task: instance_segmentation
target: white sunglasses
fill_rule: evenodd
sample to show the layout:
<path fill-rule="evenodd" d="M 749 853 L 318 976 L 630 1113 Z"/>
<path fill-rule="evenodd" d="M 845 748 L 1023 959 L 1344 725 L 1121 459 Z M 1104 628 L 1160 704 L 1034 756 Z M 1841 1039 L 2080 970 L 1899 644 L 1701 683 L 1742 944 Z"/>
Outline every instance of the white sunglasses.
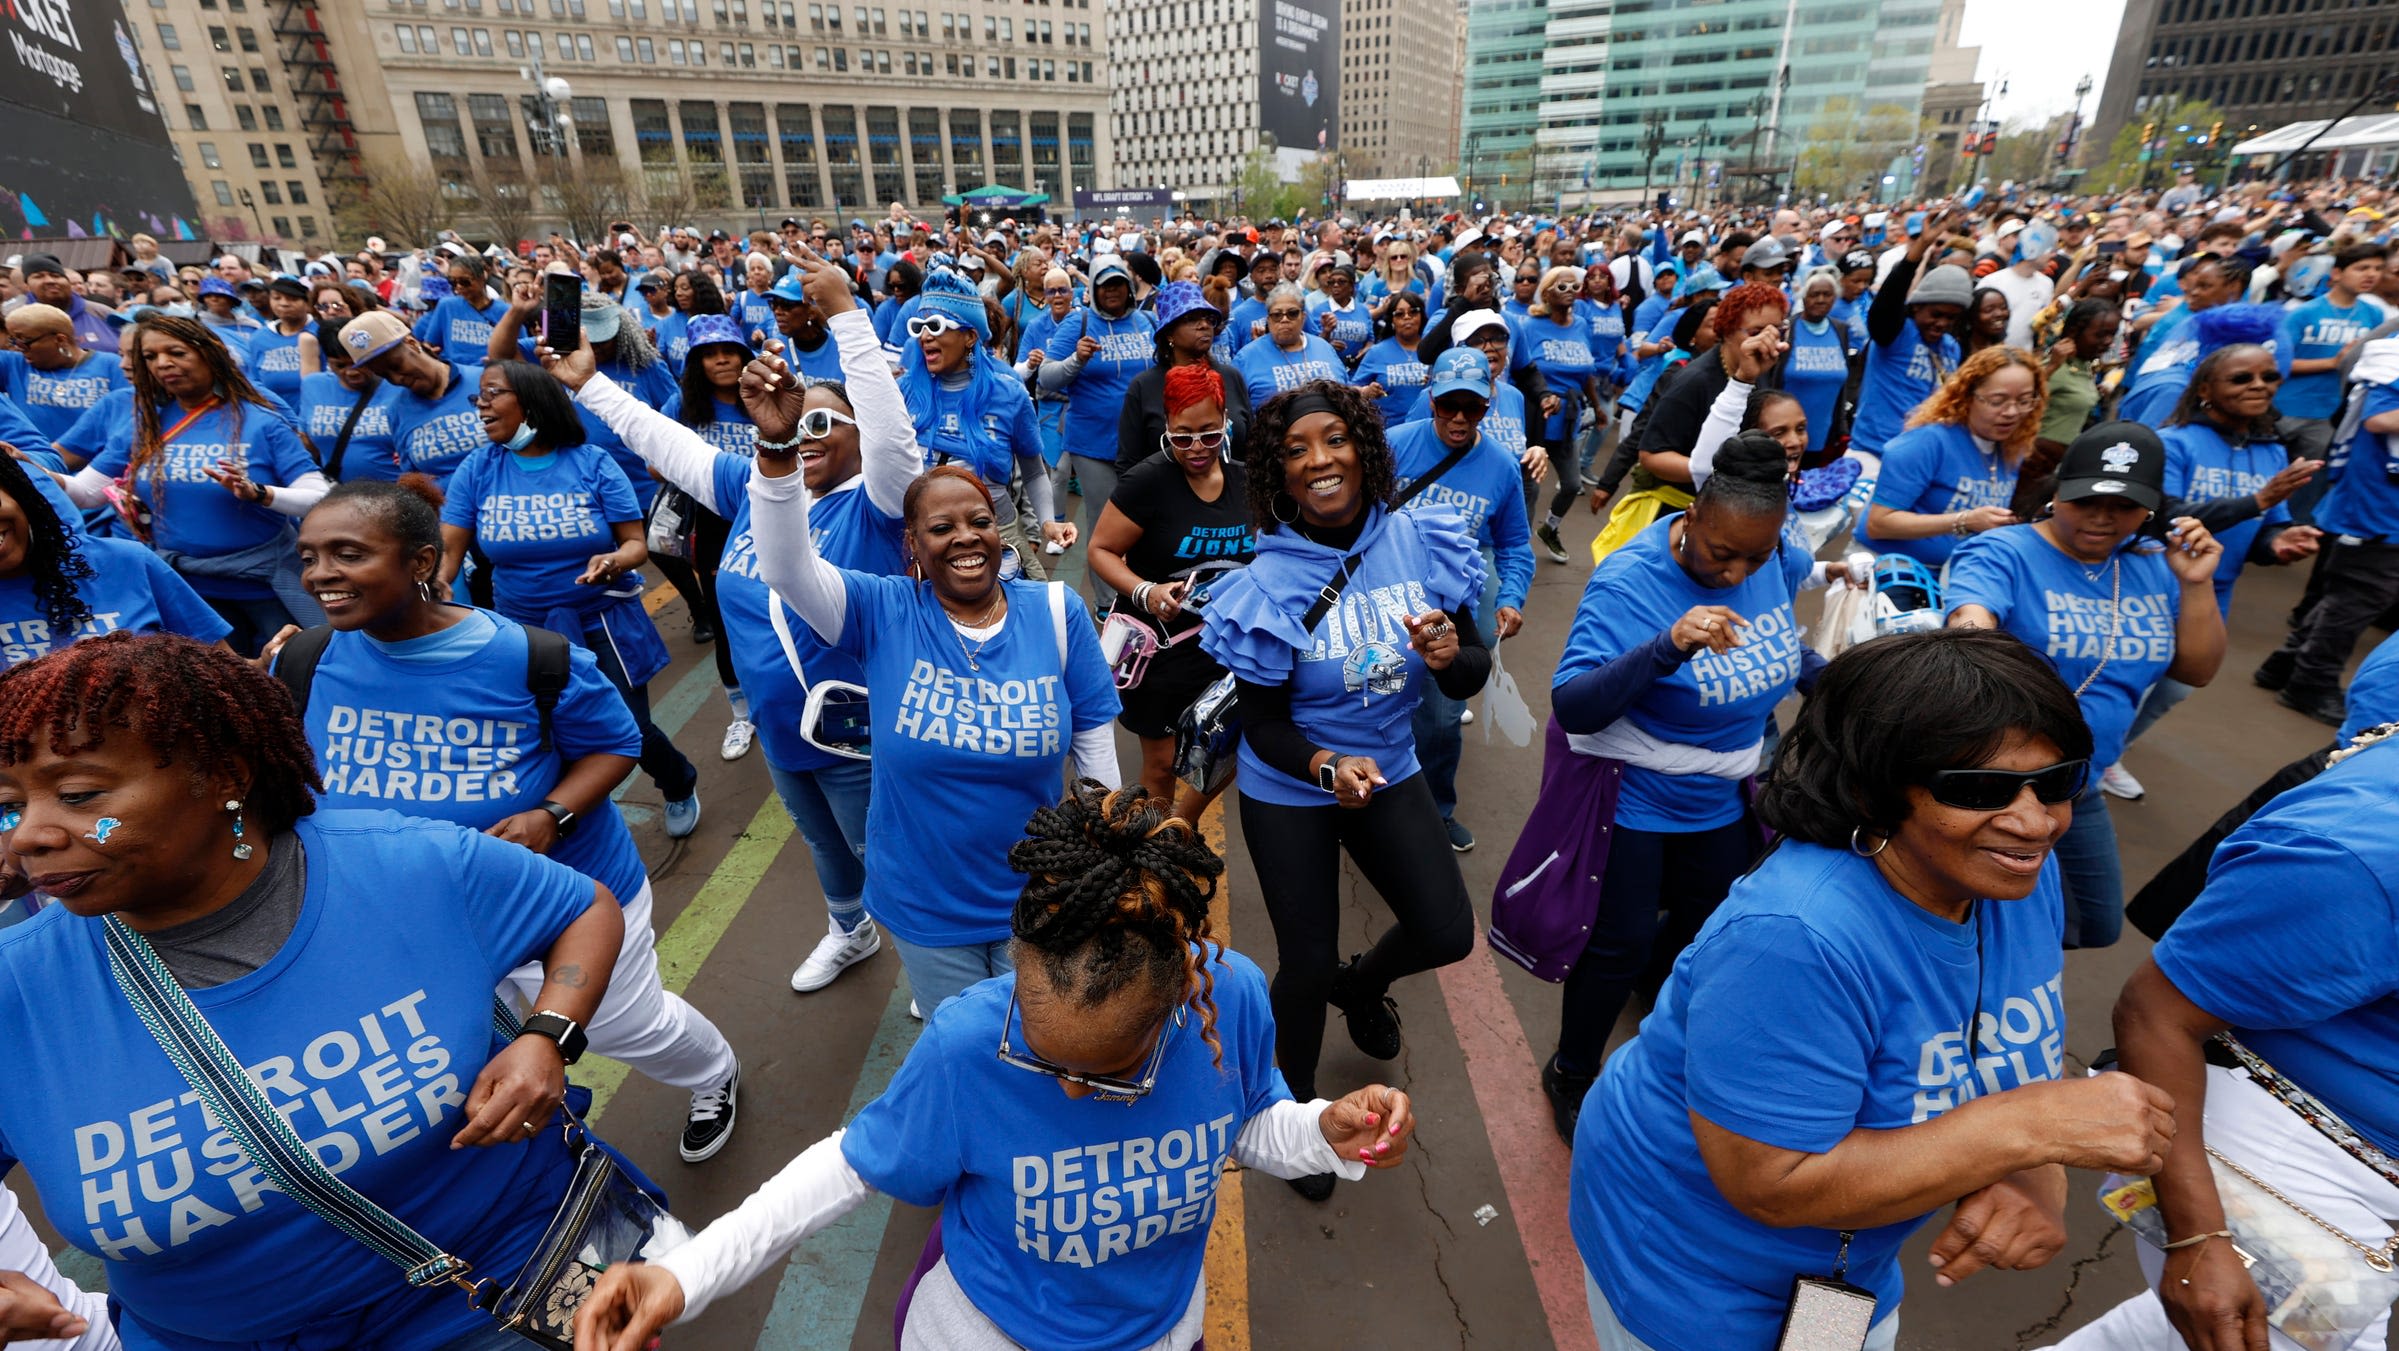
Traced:
<path fill-rule="evenodd" d="M 910 337 L 938 337 L 953 331 L 965 330 L 968 326 L 945 315 L 939 314 L 919 314 L 906 320 L 906 330 Z"/>
<path fill-rule="evenodd" d="M 857 425 L 854 417 L 825 408 L 806 410 L 798 420 L 797 428 L 801 439 L 811 441 L 823 440 L 830 436 L 837 425 Z"/>

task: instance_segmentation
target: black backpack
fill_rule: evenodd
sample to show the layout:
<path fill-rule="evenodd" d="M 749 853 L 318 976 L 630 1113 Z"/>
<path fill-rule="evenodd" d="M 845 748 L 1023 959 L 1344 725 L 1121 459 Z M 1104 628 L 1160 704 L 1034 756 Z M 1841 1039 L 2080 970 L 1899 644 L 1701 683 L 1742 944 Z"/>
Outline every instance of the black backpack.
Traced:
<path fill-rule="evenodd" d="M 539 714 L 539 749 L 548 750 L 552 746 L 553 714 L 569 682 L 571 667 L 571 643 L 563 636 L 540 627 L 524 625 L 527 642 L 526 686 L 534 699 Z M 315 670 L 334 632 L 329 624 L 306 629 L 287 640 L 277 656 L 274 673 L 290 693 L 304 719 Z"/>

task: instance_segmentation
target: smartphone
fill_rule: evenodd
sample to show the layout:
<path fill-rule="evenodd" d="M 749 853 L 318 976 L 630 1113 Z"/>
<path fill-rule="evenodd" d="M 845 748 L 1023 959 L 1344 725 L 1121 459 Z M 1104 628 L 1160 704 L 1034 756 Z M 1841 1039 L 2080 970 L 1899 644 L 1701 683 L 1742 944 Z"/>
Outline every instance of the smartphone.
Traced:
<path fill-rule="evenodd" d="M 2097 250 L 2098 255 L 2104 257 L 2117 255 L 2121 253 L 2125 246 L 2123 240 L 2103 240 L 2098 243 Z"/>
<path fill-rule="evenodd" d="M 542 314 L 542 343 L 553 351 L 562 353 L 577 349 L 582 343 L 582 303 L 584 280 L 578 273 L 553 273 L 545 274 Z"/>

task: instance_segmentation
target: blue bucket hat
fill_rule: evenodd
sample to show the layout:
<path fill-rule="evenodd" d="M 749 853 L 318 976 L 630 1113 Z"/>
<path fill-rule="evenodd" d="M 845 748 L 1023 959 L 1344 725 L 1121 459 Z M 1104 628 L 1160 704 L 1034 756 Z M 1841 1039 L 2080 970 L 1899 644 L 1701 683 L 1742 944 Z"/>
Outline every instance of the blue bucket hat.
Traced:
<path fill-rule="evenodd" d="M 1469 392 L 1488 403 L 1493 396 L 1489 361 L 1482 352 L 1472 347 L 1454 346 L 1444 351 L 1433 366 L 1426 394 L 1428 402 L 1456 392 Z"/>
<path fill-rule="evenodd" d="M 216 276 L 208 276 L 203 278 L 197 289 L 199 296 L 219 295 L 239 300 L 239 293 L 231 284 Z"/>
<path fill-rule="evenodd" d="M 696 357 L 704 348 L 717 345 L 730 345 L 740 348 L 745 356 L 753 355 L 752 350 L 733 319 L 728 315 L 706 314 L 691 317 L 686 328 L 688 344 L 687 357 Z"/>
<path fill-rule="evenodd" d="M 1195 282 L 1179 281 L 1166 284 L 1156 293 L 1156 323 L 1158 332 L 1165 333 L 1181 320 L 1196 313 L 1213 320 L 1221 327 L 1225 316 L 1207 301 L 1201 287 Z"/>
<path fill-rule="evenodd" d="M 928 274 L 919 297 L 919 312 L 934 312 L 973 330 L 986 342 L 990 337 L 989 319 L 980 291 L 969 281 L 948 269 L 937 269 Z"/>

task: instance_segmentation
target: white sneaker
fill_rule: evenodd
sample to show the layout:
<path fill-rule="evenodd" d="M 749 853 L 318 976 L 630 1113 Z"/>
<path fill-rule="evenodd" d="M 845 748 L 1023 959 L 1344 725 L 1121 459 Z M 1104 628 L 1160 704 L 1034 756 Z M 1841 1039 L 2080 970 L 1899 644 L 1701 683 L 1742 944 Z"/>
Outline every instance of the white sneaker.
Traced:
<path fill-rule="evenodd" d="M 756 729 L 750 720 L 738 718 L 729 723 L 724 733 L 720 748 L 721 758 L 726 761 L 737 760 L 747 754 L 752 747 Z"/>
<path fill-rule="evenodd" d="M 1460 721 L 1461 725 L 1470 725 L 1474 723 L 1475 719 L 1475 712 L 1470 708 L 1461 710 Z"/>
<path fill-rule="evenodd" d="M 879 930 L 872 919 L 862 918 L 857 929 L 844 933 L 836 922 L 829 922 L 828 933 L 818 943 L 810 955 L 792 974 L 790 985 L 795 992 L 810 993 L 828 986 L 846 969 L 878 952 L 882 944 Z"/>
<path fill-rule="evenodd" d="M 912 998 L 909 1008 L 909 1015 L 913 1020 L 923 1021 L 924 1017 L 917 1002 Z"/>
<path fill-rule="evenodd" d="M 2120 763 L 2106 767 L 2100 778 L 2100 789 L 2107 795 L 2129 801 L 2141 801 L 2145 796 L 2145 787 Z"/>

